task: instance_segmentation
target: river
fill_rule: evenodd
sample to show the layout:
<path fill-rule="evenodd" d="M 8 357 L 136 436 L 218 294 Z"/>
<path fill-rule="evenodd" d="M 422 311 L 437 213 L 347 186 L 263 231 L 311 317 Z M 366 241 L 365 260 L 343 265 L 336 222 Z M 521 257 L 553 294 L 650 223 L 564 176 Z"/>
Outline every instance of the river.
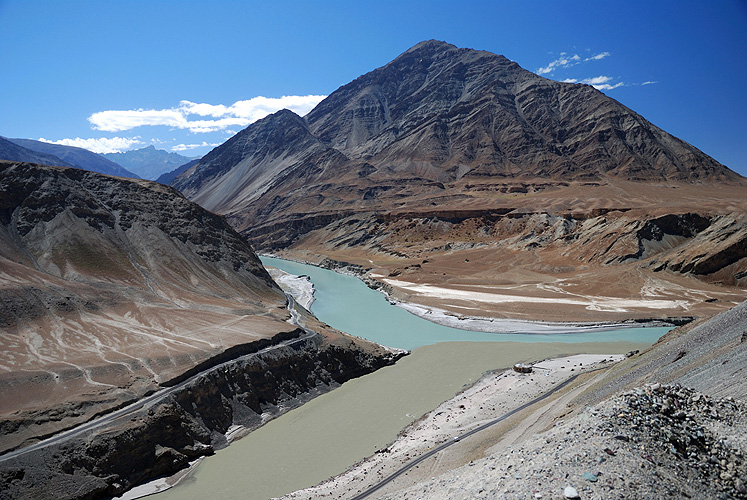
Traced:
<path fill-rule="evenodd" d="M 652 344 L 670 328 L 642 327 L 610 329 L 583 330 L 573 333 L 567 333 L 568 327 L 554 329 L 564 333 L 545 333 L 553 330 L 548 325 L 524 323 L 520 328 L 534 328 L 533 334 L 506 334 L 475 332 L 447 327 L 425 320 L 389 303 L 383 294 L 369 288 L 357 278 L 317 267 L 275 258 L 261 257 L 264 266 L 276 267 L 291 274 L 309 276 L 315 287 L 315 300 L 311 308 L 316 317 L 337 329 L 387 346 L 410 350 L 421 346 L 444 342 L 470 341 L 485 342 L 515 342 L 526 343 L 549 342 L 574 343 L 601 342 L 639 342 Z"/>
<path fill-rule="evenodd" d="M 667 330 L 642 328 L 578 334 L 514 335 L 467 332 L 436 325 L 389 304 L 380 293 L 370 290 L 358 279 L 310 266 L 262 258 L 264 263 L 292 273 L 309 275 L 316 286 L 316 300 L 311 309 L 320 319 L 337 328 L 394 347 L 414 349 L 412 353 L 391 366 L 349 382 L 272 421 L 203 461 L 190 476 L 176 487 L 159 494 L 157 500 L 195 500 L 207 498 L 263 500 L 313 485 L 342 472 L 351 465 L 389 444 L 404 427 L 475 381 L 486 371 L 510 366 L 514 363 L 578 353 L 619 353 L 648 347 Z"/>

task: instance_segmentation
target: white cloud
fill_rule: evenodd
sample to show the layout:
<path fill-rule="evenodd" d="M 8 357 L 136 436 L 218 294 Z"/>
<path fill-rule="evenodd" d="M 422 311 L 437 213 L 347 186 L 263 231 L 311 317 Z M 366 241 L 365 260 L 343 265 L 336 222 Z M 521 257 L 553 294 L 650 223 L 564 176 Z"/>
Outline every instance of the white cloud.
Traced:
<path fill-rule="evenodd" d="M 187 122 L 184 116 L 178 111 L 174 109 L 168 110 L 150 110 L 138 109 L 136 110 L 119 110 L 98 112 L 91 115 L 88 120 L 92 125 L 94 129 L 109 132 L 116 132 L 128 130 L 136 127 L 150 125 L 164 125 L 176 128 L 187 128 Z"/>
<path fill-rule="evenodd" d="M 583 83 L 591 85 L 596 85 L 605 84 L 611 80 L 611 77 L 605 76 L 596 76 L 598 77 L 589 78 L 582 80 L 582 84 Z"/>
<path fill-rule="evenodd" d="M 581 57 L 577 55 L 569 56 L 565 55 L 565 53 L 561 53 L 561 56 L 557 59 L 549 63 L 548 66 L 537 69 L 537 73 L 541 75 L 553 72 L 556 68 L 565 68 L 573 66 L 579 63 Z"/>
<path fill-rule="evenodd" d="M 587 78 L 581 81 L 581 82 L 592 86 L 598 90 L 610 90 L 625 85 L 621 82 L 614 84 L 610 83 L 613 77 L 605 76 L 596 76 L 598 77 Z"/>
<path fill-rule="evenodd" d="M 584 59 L 584 61 L 600 60 L 611 55 L 609 52 L 603 52 L 601 53 L 600 53 Z"/>
<path fill-rule="evenodd" d="M 204 141 L 200 144 L 179 144 L 171 147 L 171 152 L 178 152 L 190 150 L 195 149 L 201 147 L 217 147 L 222 143 L 208 143 Z"/>
<path fill-rule="evenodd" d="M 625 85 L 621 82 L 618 83 L 613 85 L 609 84 L 592 84 L 592 86 L 598 90 L 611 90 Z"/>
<path fill-rule="evenodd" d="M 110 132 L 118 132 L 142 126 L 166 126 L 177 129 L 186 129 L 193 133 L 203 133 L 226 129 L 230 127 L 244 127 L 270 114 L 282 109 L 288 109 L 302 116 L 306 114 L 327 96 L 319 95 L 308 95 L 306 96 L 285 96 L 278 98 L 269 98 L 260 96 L 247 100 L 238 101 L 229 106 L 219 104 L 199 103 L 183 100 L 175 108 L 156 110 L 137 109 L 133 110 L 111 110 L 94 113 L 88 119 L 94 129 Z M 192 119 L 191 116 L 208 117 L 212 119 Z"/>
<path fill-rule="evenodd" d="M 82 148 L 97 153 L 110 153 L 121 152 L 129 149 L 133 146 L 143 144 L 139 137 L 129 138 L 118 137 L 108 138 L 94 138 L 84 139 L 78 137 L 74 139 L 67 138 L 55 141 L 39 138 L 38 140 L 44 142 Z"/>
<path fill-rule="evenodd" d="M 641 83 L 642 86 L 644 86 L 659 83 L 656 81 L 648 81 Z"/>
<path fill-rule="evenodd" d="M 613 77 L 605 76 L 598 76 L 596 77 L 588 78 L 580 80 L 572 78 L 567 78 L 562 82 L 567 83 L 578 83 L 587 84 L 592 86 L 598 90 L 609 90 L 620 87 L 626 85 L 621 82 L 614 84 L 610 83 Z"/>
<path fill-rule="evenodd" d="M 541 75 L 551 73 L 560 68 L 569 68 L 583 62 L 594 61 L 603 59 L 611 55 L 609 52 L 602 52 L 589 57 L 583 58 L 577 54 L 570 55 L 564 52 L 560 53 L 560 57 L 555 60 L 550 62 L 546 67 L 542 67 L 537 70 L 537 73 Z"/>

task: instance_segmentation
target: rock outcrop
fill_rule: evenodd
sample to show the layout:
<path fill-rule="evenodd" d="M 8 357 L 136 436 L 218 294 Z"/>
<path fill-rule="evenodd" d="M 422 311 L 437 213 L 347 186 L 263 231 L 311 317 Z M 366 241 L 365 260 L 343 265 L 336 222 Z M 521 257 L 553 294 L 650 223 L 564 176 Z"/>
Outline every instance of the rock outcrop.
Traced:
<path fill-rule="evenodd" d="M 161 402 L 141 409 L 92 432 L 6 460 L 0 459 L 0 485 L 4 498 L 48 500 L 104 498 L 120 494 L 139 483 L 176 472 L 196 458 L 211 454 L 228 443 L 225 434 L 239 426 L 247 433 L 270 419 L 336 387 L 346 381 L 391 363 L 400 355 L 372 345 L 368 342 L 341 336 L 335 341 L 319 335 L 292 346 L 284 347 L 237 360 L 197 378 Z"/>

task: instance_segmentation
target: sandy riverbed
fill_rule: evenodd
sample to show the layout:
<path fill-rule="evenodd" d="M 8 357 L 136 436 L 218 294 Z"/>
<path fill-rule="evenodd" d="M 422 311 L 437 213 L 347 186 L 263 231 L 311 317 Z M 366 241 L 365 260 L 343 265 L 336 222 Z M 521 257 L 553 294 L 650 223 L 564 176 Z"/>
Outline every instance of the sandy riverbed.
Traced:
<path fill-rule="evenodd" d="M 291 294 L 295 299 L 297 303 L 306 309 L 309 310 L 314 301 L 314 285 L 307 276 L 296 276 L 276 268 L 268 267 L 267 270 L 275 282 L 286 292 Z"/>

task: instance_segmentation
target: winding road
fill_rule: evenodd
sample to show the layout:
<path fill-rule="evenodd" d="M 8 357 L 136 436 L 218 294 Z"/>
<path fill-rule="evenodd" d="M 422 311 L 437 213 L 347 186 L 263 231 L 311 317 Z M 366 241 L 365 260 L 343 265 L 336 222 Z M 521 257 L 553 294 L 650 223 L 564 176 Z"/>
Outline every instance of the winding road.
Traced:
<path fill-rule="evenodd" d="M 319 334 L 301 324 L 299 314 L 296 309 L 296 301 L 290 295 L 286 294 L 288 302 L 287 307 L 290 314 L 290 323 L 304 330 L 304 334 L 298 337 L 283 341 L 255 352 L 243 355 L 236 358 L 216 365 L 206 369 L 173 386 L 164 388 L 117 410 L 57 434 L 32 445 L 0 455 L 0 463 L 25 454 L 30 453 L 48 446 L 56 444 L 108 425 L 117 419 L 127 417 L 145 408 L 149 408 L 159 403 L 168 396 L 180 390 L 195 380 L 217 370 L 221 369 L 238 361 L 246 360 L 282 347 L 287 347 L 310 339 Z"/>
<path fill-rule="evenodd" d="M 393 473 L 379 482 L 349 500 L 361 500 L 368 497 L 388 484 L 412 468 L 436 454 L 464 439 L 469 437 L 503 421 L 533 405 L 547 398 L 575 381 L 579 376 L 593 372 L 605 368 L 598 368 L 593 370 L 577 373 L 551 389 L 532 400 L 488 422 L 465 433 L 455 437 L 451 440 L 447 441 L 405 464 Z"/>

